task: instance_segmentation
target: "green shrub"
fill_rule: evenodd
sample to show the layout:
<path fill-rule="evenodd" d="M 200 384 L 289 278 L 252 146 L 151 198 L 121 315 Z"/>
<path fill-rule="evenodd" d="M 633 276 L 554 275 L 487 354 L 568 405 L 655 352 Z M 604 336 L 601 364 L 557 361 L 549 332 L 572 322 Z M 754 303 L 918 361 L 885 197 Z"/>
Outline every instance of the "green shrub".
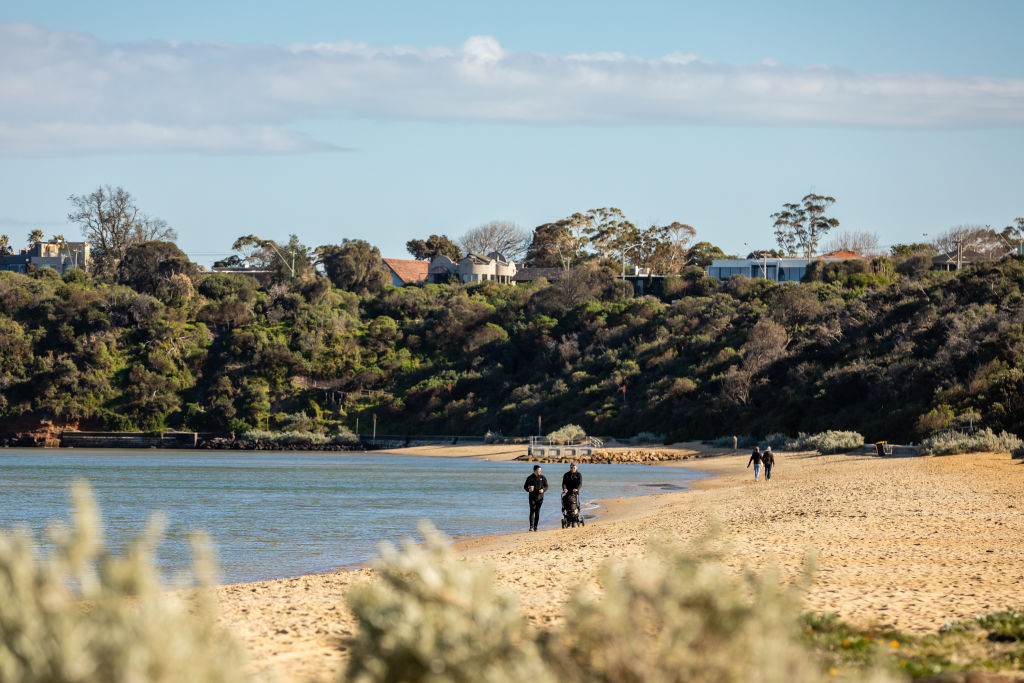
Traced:
<path fill-rule="evenodd" d="M 551 443 L 562 444 L 567 444 L 576 443 L 586 438 L 586 432 L 582 427 L 572 424 L 564 426 L 557 430 L 548 434 L 547 438 Z"/>
<path fill-rule="evenodd" d="M 424 549 L 408 543 L 402 553 L 388 547 L 376 568 L 378 579 L 349 590 L 348 602 L 359 623 L 347 672 L 347 681 L 425 682 L 464 681 L 581 683 L 586 682 L 757 681 L 764 683 L 823 681 L 829 678 L 820 662 L 802 643 L 797 590 L 782 590 L 775 572 L 735 574 L 727 570 L 707 539 L 690 551 L 671 543 L 652 543 L 646 557 L 608 563 L 598 572 L 597 587 L 589 583 L 578 585 L 566 607 L 564 624 L 547 632 L 531 628 L 512 595 L 495 587 L 490 571 L 454 558 L 444 539 L 426 525 Z M 885 675 L 873 673 L 871 680 L 886 680 Z"/>
<path fill-rule="evenodd" d="M 823 454 L 834 454 L 852 450 L 864 444 L 864 437 L 857 432 L 830 430 L 810 435 L 801 433 L 795 440 L 789 441 L 786 445 L 786 450 L 815 450 Z"/>
<path fill-rule="evenodd" d="M 776 433 L 768 434 L 763 441 L 765 445 L 770 447 L 775 450 L 785 450 L 792 440 L 785 434 L 780 432 Z"/>
<path fill-rule="evenodd" d="M 139 681 L 158 683 L 228 682 L 249 680 L 240 647 L 217 626 L 213 594 L 201 589 L 189 603 L 164 590 L 152 561 L 159 534 L 159 525 L 151 522 L 149 532 L 130 547 L 123 557 L 112 556 L 103 549 L 98 513 L 87 487 L 80 485 L 74 488 L 75 513 L 73 527 L 53 529 L 54 549 L 47 558 L 36 559 L 33 540 L 25 533 L 0 532 L 0 680 L 24 683 Z M 196 576 L 211 579 L 207 553 L 197 546 Z"/>
<path fill-rule="evenodd" d="M 356 436 L 344 428 L 340 433 L 332 437 L 315 432 L 297 431 L 286 431 L 248 430 L 238 435 L 243 439 L 264 442 L 274 445 L 293 447 L 302 447 L 336 445 L 350 445 L 357 442 Z"/>
<path fill-rule="evenodd" d="M 556 672 L 544 667 L 535 633 L 522 615 L 515 595 L 495 588 L 491 571 L 456 560 L 448 549 L 446 540 L 424 523 L 425 551 L 408 542 L 403 553 L 387 545 L 376 567 L 377 581 L 350 588 L 346 599 L 361 626 L 352 644 L 350 663 L 344 680 L 366 683 L 377 681 L 406 682 L 435 681 L 490 681 L 496 683 L 516 681 L 555 682 Z"/>
<path fill-rule="evenodd" d="M 703 443 L 718 448 L 732 448 L 734 436 L 722 436 Z M 738 441 L 737 448 L 750 448 L 758 444 L 758 440 L 752 436 L 748 435 L 739 435 L 736 437 Z"/>
<path fill-rule="evenodd" d="M 1024 448 L 1024 442 L 1016 436 L 1005 431 L 995 434 L 989 427 L 970 434 L 952 431 L 932 436 L 926 439 L 920 444 L 919 452 L 926 455 L 945 455 L 949 454 L 979 452 L 1011 453 L 1018 449 Z"/>

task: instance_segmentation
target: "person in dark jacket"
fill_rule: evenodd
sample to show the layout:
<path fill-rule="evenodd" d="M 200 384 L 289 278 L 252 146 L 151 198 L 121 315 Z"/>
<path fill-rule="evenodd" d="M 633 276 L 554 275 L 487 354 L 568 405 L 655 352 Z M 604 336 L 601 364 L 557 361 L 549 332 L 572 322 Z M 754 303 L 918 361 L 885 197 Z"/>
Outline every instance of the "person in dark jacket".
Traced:
<path fill-rule="evenodd" d="M 570 470 L 563 475 L 562 482 L 562 490 L 563 494 L 572 492 L 573 493 L 578 493 L 582 483 L 582 474 L 578 472 L 576 463 L 570 463 Z"/>
<path fill-rule="evenodd" d="M 765 480 L 770 482 L 773 467 L 775 463 L 774 455 L 773 454 L 770 445 L 762 455 L 762 459 L 764 467 Z"/>
<path fill-rule="evenodd" d="M 528 476 L 524 485 L 524 490 L 528 491 L 529 509 L 529 522 L 531 531 L 536 531 L 539 519 L 539 514 L 543 501 L 543 494 L 548 488 L 548 483 L 546 477 L 542 475 L 542 469 L 540 465 L 534 465 L 532 474 Z"/>
<path fill-rule="evenodd" d="M 754 446 L 753 451 L 748 462 L 747 468 L 749 468 L 752 463 L 754 467 L 754 478 L 756 482 L 759 478 L 763 457 L 758 446 Z"/>

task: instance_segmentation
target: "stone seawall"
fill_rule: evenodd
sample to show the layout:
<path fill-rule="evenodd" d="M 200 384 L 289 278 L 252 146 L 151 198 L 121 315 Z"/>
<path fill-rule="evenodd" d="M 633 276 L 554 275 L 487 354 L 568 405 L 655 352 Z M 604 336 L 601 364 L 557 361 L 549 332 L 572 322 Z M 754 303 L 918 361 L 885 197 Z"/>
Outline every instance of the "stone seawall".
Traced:
<path fill-rule="evenodd" d="M 662 462 L 686 460 L 695 458 L 700 456 L 692 452 L 656 449 L 594 449 L 593 455 L 574 457 L 558 456 L 546 457 L 526 454 L 518 457 L 515 460 L 531 462 L 559 462 L 563 463 L 572 462 L 606 464 L 653 464 Z"/>

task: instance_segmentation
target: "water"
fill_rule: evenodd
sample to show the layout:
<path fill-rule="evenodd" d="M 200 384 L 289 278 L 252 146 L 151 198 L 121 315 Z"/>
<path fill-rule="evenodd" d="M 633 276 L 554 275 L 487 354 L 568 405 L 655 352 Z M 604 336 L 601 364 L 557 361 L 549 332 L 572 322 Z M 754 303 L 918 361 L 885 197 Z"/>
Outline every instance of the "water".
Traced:
<path fill-rule="evenodd" d="M 391 455 L 206 451 L 146 451 L 83 449 L 73 451 L 0 449 L 0 528 L 27 527 L 40 539 L 40 551 L 46 551 L 45 528 L 55 520 L 70 520 L 69 484 L 82 479 L 91 485 L 102 515 L 108 546 L 117 552 L 142 531 L 153 512 L 165 514 L 167 529 L 157 560 L 166 577 L 191 565 L 188 534 L 200 529 L 213 538 L 224 583 L 266 580 L 364 564 L 376 557 L 381 541 L 397 542 L 416 533 L 419 520 L 427 519 L 451 538 L 526 530 L 528 509 L 523 484 L 533 465 L 521 462 L 488 462 L 471 458 L 441 458 Z M 701 473 L 685 469 L 631 465 L 583 465 L 584 485 L 580 496 L 588 519 L 595 511 L 594 500 L 683 488 Z M 567 466 L 559 464 L 543 468 L 552 488 L 541 512 L 541 527 L 560 527 L 560 480 Z"/>

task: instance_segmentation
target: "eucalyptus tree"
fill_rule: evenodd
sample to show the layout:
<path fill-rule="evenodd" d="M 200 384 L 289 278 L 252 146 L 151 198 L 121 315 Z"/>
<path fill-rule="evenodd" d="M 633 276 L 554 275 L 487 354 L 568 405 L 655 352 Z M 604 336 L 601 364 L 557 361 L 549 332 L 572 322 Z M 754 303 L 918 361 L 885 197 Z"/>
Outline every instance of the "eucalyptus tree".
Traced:
<path fill-rule="evenodd" d="M 441 255 L 446 256 L 455 262 L 462 258 L 462 249 L 446 235 L 431 234 L 426 240 L 418 239 L 409 240 L 406 244 L 407 251 L 416 259 L 430 261 Z"/>
<path fill-rule="evenodd" d="M 803 197 L 799 204 L 793 203 L 784 204 L 782 210 L 771 215 L 774 220 L 776 241 L 782 251 L 791 255 L 802 251 L 805 257 L 809 258 L 813 257 L 819 243 L 828 232 L 839 225 L 839 220 L 826 215 L 827 208 L 837 201 L 832 197 L 810 193 Z"/>

